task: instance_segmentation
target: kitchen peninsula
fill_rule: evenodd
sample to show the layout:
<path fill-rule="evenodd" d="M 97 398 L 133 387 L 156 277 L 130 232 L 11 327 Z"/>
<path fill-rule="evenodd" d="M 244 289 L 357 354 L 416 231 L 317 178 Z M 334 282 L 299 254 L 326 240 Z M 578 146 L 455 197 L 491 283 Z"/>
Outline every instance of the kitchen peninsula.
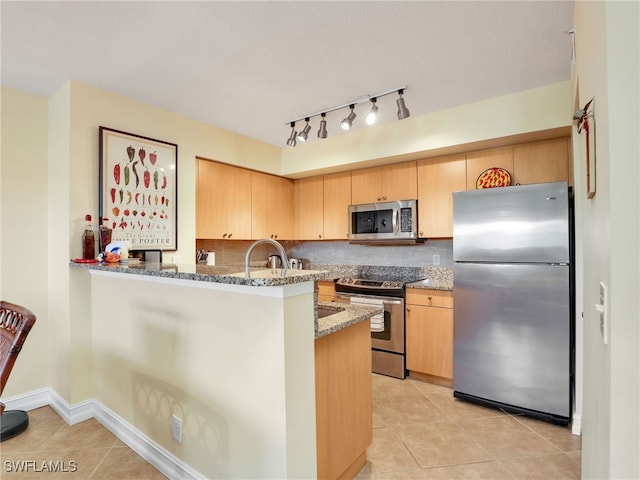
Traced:
<path fill-rule="evenodd" d="M 328 340 L 352 334 L 370 339 L 365 320 L 380 310 L 376 307 L 341 307 L 342 312 L 317 319 L 316 280 L 328 278 L 325 271 L 291 270 L 281 279 L 279 270 L 253 270 L 249 279 L 238 267 L 187 265 L 73 265 L 72 274 L 78 282 L 90 283 L 90 318 L 92 361 L 93 397 L 110 411 L 193 470 L 195 477 L 218 478 L 316 478 L 329 454 L 323 443 L 332 438 L 315 419 L 340 406 L 322 404 L 328 399 L 316 382 L 319 358 L 331 360 L 331 352 L 326 352 Z M 172 415 L 182 421 L 181 442 L 172 438 Z M 369 344 L 364 346 L 364 362 L 371 360 Z M 356 455 L 363 464 L 367 442 Z M 318 341 L 323 341 L 323 353 L 318 357 Z M 361 436 L 370 443 L 371 434 L 370 429 Z M 339 306 L 322 303 L 325 310 Z M 327 378 L 326 367 L 322 364 L 323 378 Z"/>

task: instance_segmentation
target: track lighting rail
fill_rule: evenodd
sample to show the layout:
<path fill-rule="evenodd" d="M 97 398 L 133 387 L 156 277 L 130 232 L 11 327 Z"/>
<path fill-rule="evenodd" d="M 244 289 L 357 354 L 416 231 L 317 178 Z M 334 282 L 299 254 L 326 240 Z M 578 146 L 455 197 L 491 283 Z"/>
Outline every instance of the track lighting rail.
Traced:
<path fill-rule="evenodd" d="M 288 121 L 284 123 L 286 125 L 307 119 L 325 114 L 355 105 L 365 102 L 369 102 L 373 99 L 382 97 L 391 94 L 397 93 L 402 90 L 403 91 L 407 89 L 406 84 L 392 89 L 386 90 L 376 94 L 368 95 L 364 95 L 352 101 L 321 110 L 310 114 L 304 115 Z"/>

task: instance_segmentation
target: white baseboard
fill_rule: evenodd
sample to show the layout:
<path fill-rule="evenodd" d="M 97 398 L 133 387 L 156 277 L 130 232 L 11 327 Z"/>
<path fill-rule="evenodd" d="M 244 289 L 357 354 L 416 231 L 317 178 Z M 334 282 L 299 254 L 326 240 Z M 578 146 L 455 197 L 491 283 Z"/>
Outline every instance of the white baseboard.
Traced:
<path fill-rule="evenodd" d="M 18 409 L 27 411 L 49 405 L 67 423 L 72 425 L 88 419 L 94 418 L 141 457 L 170 479 L 198 480 L 207 478 L 152 440 L 98 401 L 93 399 L 70 405 L 51 388 L 46 388 L 2 400 L 8 410 Z"/>
<path fill-rule="evenodd" d="M 582 419 L 580 414 L 574 412 L 572 419 L 572 424 L 571 426 L 572 434 L 579 436 L 581 435 L 581 423 Z"/>

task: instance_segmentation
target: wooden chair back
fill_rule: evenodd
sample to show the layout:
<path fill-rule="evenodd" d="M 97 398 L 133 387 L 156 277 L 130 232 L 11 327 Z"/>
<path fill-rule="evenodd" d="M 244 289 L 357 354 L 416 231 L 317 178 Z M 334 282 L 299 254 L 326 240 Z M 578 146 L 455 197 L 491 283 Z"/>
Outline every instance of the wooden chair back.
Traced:
<path fill-rule="evenodd" d="M 28 335 L 36 320 L 36 316 L 29 310 L 21 306 L 0 300 L 0 395 L 1 395 L 17 357 Z M 0 416 L 4 410 L 4 406 L 0 401 Z"/>

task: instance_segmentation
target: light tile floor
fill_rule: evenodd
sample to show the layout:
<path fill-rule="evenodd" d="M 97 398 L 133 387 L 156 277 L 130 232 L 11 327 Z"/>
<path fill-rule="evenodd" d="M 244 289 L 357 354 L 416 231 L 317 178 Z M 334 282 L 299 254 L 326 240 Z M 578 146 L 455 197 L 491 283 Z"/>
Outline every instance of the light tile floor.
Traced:
<path fill-rule="evenodd" d="M 370 479 L 408 480 L 417 479 L 580 479 L 581 441 L 567 428 L 470 404 L 453 398 L 451 389 L 411 379 L 400 380 L 373 373 L 373 442 L 367 453 L 367 464 L 356 478 L 361 480 Z M 105 480 L 116 479 L 165 480 L 164 476 L 139 456 L 93 418 L 70 427 L 49 406 L 30 411 L 30 426 L 25 432 L 0 444 L 0 478 L 27 480 L 44 478 L 48 480 L 71 479 Z M 42 471 L 47 467 L 58 472 Z"/>
<path fill-rule="evenodd" d="M 165 477 L 94 419 L 90 419 L 70 426 L 50 407 L 42 407 L 29 412 L 30 422 L 29 427 L 19 435 L 0 443 L 0 478 L 25 480 L 38 479 L 54 480 L 65 479 L 110 480 L 114 479 L 123 480 L 167 480 Z"/>
<path fill-rule="evenodd" d="M 579 479 L 581 474 L 581 438 L 571 434 L 570 428 L 556 425 L 471 404 L 454 398 L 451 389 L 411 379 L 400 380 L 373 373 L 373 443 L 367 451 L 367 464 L 356 479 L 496 479 Z"/>

